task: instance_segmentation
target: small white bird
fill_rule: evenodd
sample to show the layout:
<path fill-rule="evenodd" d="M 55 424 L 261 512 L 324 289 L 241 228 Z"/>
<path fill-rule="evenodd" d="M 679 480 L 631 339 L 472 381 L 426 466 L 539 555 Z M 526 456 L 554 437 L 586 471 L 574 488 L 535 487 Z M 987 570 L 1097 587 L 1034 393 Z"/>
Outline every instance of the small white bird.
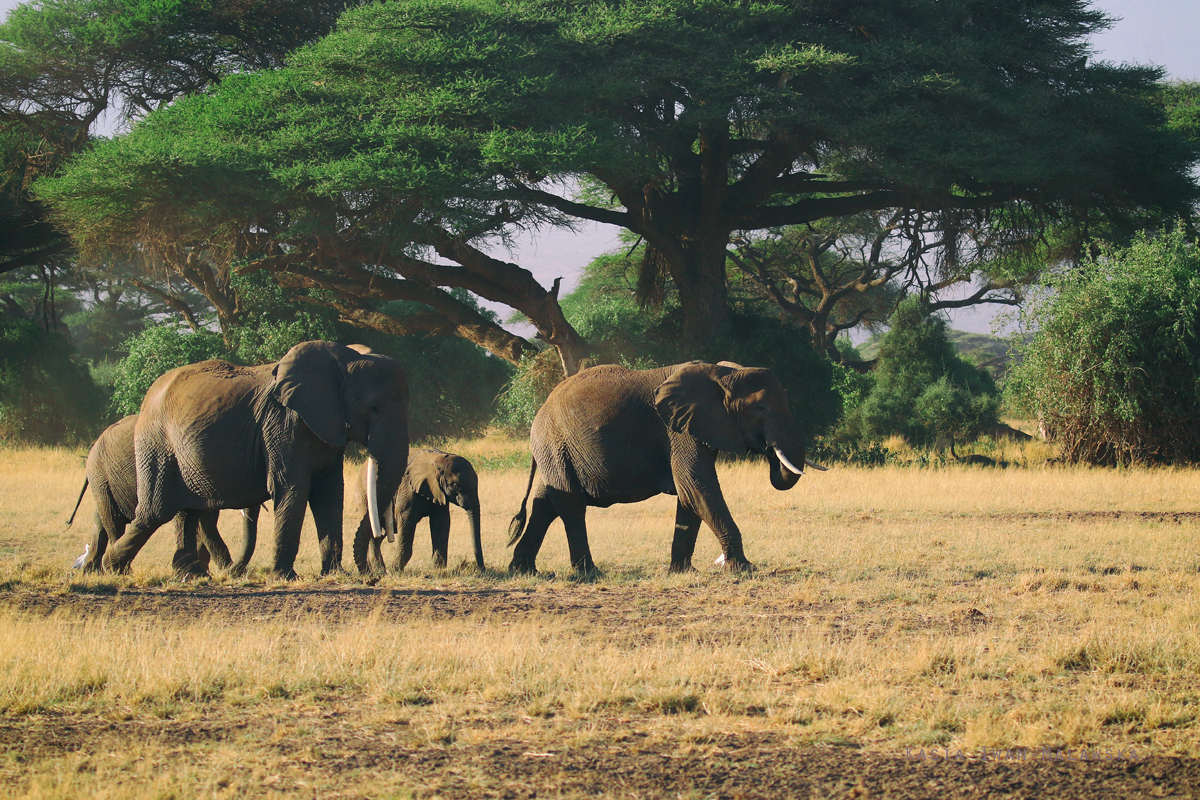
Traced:
<path fill-rule="evenodd" d="M 85 551 L 75 561 L 73 565 L 73 569 L 81 569 L 84 565 L 87 558 L 90 552 L 90 543 L 85 543 Z"/>
<path fill-rule="evenodd" d="M 714 560 L 714 565 L 720 565 L 724 564 L 726 559 L 723 553 Z"/>

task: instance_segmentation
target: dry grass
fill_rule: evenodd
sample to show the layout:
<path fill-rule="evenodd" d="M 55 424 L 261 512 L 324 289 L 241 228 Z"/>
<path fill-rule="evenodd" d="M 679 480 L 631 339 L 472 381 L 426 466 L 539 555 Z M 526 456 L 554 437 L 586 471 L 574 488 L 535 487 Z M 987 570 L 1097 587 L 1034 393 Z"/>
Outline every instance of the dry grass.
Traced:
<path fill-rule="evenodd" d="M 169 720 L 186 725 L 254 718 L 319 738 L 324 725 L 352 725 L 387 734 L 407 748 L 502 740 L 607 741 L 620 731 L 699 739 L 723 731 L 771 731 L 800 742 L 850 741 L 887 752 L 918 745 L 961 747 L 1134 745 L 1150 752 L 1200 755 L 1200 542 L 1197 535 L 1200 475 L 1189 470 L 843 468 L 808 475 L 789 493 L 770 490 L 762 463 L 723 466 L 723 486 L 758 572 L 750 578 L 723 575 L 708 565 L 719 551 L 711 535 L 702 531 L 694 576 L 667 576 L 674 498 L 588 512 L 591 546 L 603 575 L 593 582 L 570 579 L 562 528 L 553 526 L 539 560 L 540 578 L 509 578 L 504 532 L 525 488 L 525 469 L 486 470 L 482 475 L 486 572 L 433 569 L 422 541 L 408 573 L 384 577 L 367 608 L 338 618 L 305 610 L 248 618 L 219 608 L 202 617 L 171 611 L 173 600 L 198 591 L 283 592 L 306 598 L 364 585 L 351 576 L 266 586 L 261 549 L 250 577 L 236 581 L 220 576 L 197 589 L 175 583 L 166 567 L 174 543 L 161 531 L 137 560 L 133 577 L 82 578 L 68 569 L 90 524 L 90 499 L 74 532 L 62 527 L 82 480 L 82 454 L 51 449 L 0 452 L 0 580 L 6 581 L 9 610 L 0 615 L 0 719 L 13 730 L 32 731 L 54 718 L 96 722 Z M 199 759 L 244 761 L 241 779 L 225 788 L 262 794 L 271 786 L 264 729 L 249 726 L 243 742 L 183 744 L 178 764 L 148 743 L 102 765 L 63 752 L 0 765 L 0 775 L 23 776 L 0 793 L 103 796 L 114 775 L 141 794 L 185 794 L 210 778 L 193 772 Z M 161 613 L 121 613 L 121 595 L 102 613 L 80 613 L 66 599 L 161 590 Z M 450 444 L 470 457 L 511 458 L 519 443 Z M 471 559 L 464 516 L 455 513 L 449 563 Z M 315 536 L 306 529 L 298 571 L 316 573 Z M 312 709 L 343 709 L 337 721 L 310 718 Z M 40 598 L 63 598 L 63 607 L 47 616 Z M 270 514 L 264 514 L 260 542 L 269 549 Z M 367 783 L 385 794 L 398 788 Z"/>

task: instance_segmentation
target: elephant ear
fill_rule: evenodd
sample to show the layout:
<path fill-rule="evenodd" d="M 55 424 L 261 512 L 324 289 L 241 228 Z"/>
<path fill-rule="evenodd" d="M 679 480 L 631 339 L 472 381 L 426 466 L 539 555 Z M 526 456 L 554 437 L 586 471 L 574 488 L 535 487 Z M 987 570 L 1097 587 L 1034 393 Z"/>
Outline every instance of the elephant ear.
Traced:
<path fill-rule="evenodd" d="M 655 394 L 655 407 L 659 415 L 671 430 L 689 435 L 713 449 L 743 455 L 746 449 L 743 437 L 727 407 L 727 392 L 719 379 L 730 368 L 704 363 L 692 363 L 679 368 L 658 387 Z"/>
<path fill-rule="evenodd" d="M 414 492 L 439 505 L 447 505 L 447 500 L 443 488 L 442 482 L 444 477 L 442 469 L 436 459 L 421 459 L 410 464 L 408 471 L 408 478 Z"/>
<path fill-rule="evenodd" d="M 273 371 L 274 378 L 273 391 L 278 400 L 285 406 L 295 411 L 309 428 L 325 443 L 335 447 L 343 447 L 347 442 L 347 422 L 343 396 L 344 370 L 333 349 L 338 346 L 327 342 L 314 342 L 297 344 L 277 363 Z"/>

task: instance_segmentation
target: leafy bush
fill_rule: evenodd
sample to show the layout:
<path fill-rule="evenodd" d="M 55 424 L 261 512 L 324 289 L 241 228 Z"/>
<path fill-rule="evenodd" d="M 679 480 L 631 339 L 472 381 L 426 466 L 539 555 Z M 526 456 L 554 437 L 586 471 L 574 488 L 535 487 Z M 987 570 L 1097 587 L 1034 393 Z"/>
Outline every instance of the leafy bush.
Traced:
<path fill-rule="evenodd" d="M 154 381 L 165 372 L 178 367 L 214 358 L 232 359 L 233 355 L 228 349 L 220 335 L 206 330 L 193 332 L 181 325 L 168 323 L 149 327 L 127 340 L 128 355 L 117 364 L 111 407 L 112 413 L 117 417 L 138 413 L 144 396 Z"/>
<path fill-rule="evenodd" d="M 1060 446 L 1061 455 L 1068 461 L 1110 464 L 1142 462 L 1175 463 L 1200 460 L 1200 254 L 1181 228 L 1157 238 L 1140 236 L 1126 249 L 1104 249 L 1099 257 L 1054 281 L 1049 291 L 1027 310 L 1027 318 L 1037 333 L 1021 350 L 1024 361 L 1012 371 L 1007 388 L 1008 397 L 1018 411 L 1037 417 Z"/>
<path fill-rule="evenodd" d="M 697 351 L 681 349 L 681 325 L 678 302 L 669 290 L 658 308 L 642 308 L 636 300 L 628 274 L 633 264 L 624 254 L 600 256 L 589 265 L 578 287 L 561 301 L 564 315 L 592 347 L 593 357 L 585 364 L 614 363 L 633 369 L 644 369 L 696 360 L 732 361 L 748 366 L 771 368 L 788 392 L 792 413 L 800 429 L 810 438 L 834 425 L 841 411 L 841 399 L 831 387 L 833 365 L 811 348 L 807 334 L 780 320 L 775 312 L 763 304 L 746 301 L 733 304 L 730 332 Z M 534 416 L 562 375 L 557 355 L 551 350 L 526 360 L 501 396 L 497 423 L 516 435 L 527 433 Z"/>
<path fill-rule="evenodd" d="M 849 409 L 834 437 L 845 442 L 878 440 L 897 433 L 915 444 L 927 444 L 939 435 L 968 440 L 997 422 L 998 392 L 990 375 L 957 355 L 947 335 L 944 321 L 928 314 L 920 298 L 914 297 L 902 302 L 893 316 L 890 329 L 882 343 L 877 367 L 872 376 L 872 385 L 846 383 L 847 393 L 860 392 L 861 403 Z"/>
<path fill-rule="evenodd" d="M 103 405 L 101 393 L 91 379 L 87 367 L 73 360 L 71 344 L 64 335 L 40 328 L 33 320 L 0 318 L 0 441 L 7 443 L 74 444 L 88 441 L 99 426 Z"/>

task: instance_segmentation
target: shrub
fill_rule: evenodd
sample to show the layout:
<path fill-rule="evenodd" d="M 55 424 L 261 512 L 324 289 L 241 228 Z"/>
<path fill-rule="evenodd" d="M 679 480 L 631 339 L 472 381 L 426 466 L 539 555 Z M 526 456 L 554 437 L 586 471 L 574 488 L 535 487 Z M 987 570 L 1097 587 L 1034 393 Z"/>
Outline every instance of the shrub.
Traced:
<path fill-rule="evenodd" d="M 1059 444 L 1063 459 L 1100 464 L 1171 463 L 1200 460 L 1200 255 L 1181 227 L 1161 237 L 1140 236 L 1126 249 L 1107 248 L 1077 271 L 1060 275 L 1025 314 L 1037 334 L 1021 351 L 1024 360 L 1012 371 L 1006 391 L 1015 408 L 1037 418 Z"/>
<path fill-rule="evenodd" d="M 990 375 L 957 355 L 946 333 L 945 322 L 930 314 L 920 298 L 912 297 L 902 302 L 893 315 L 888 334 L 884 337 L 870 385 L 848 383 L 847 392 L 858 392 L 862 402 L 848 410 L 835 436 L 844 442 L 873 441 L 897 434 L 916 444 L 927 444 L 940 435 L 969 440 L 997 422 L 998 392 Z"/>
<path fill-rule="evenodd" d="M 138 413 L 145 394 L 155 380 L 167 371 L 181 366 L 215 358 L 229 359 L 233 357 L 220 335 L 207 330 L 191 331 L 182 325 L 169 323 L 147 327 L 144 331 L 129 338 L 126 344 L 129 354 L 117 364 L 113 395 L 110 406 L 112 413 L 117 417 Z"/>
<path fill-rule="evenodd" d="M 88 441 L 96 431 L 101 420 L 103 407 L 102 395 L 91 379 L 87 367 L 74 361 L 70 341 L 61 334 L 43 329 L 32 320 L 0 318 L 0 441 L 7 443 L 74 444 Z"/>

